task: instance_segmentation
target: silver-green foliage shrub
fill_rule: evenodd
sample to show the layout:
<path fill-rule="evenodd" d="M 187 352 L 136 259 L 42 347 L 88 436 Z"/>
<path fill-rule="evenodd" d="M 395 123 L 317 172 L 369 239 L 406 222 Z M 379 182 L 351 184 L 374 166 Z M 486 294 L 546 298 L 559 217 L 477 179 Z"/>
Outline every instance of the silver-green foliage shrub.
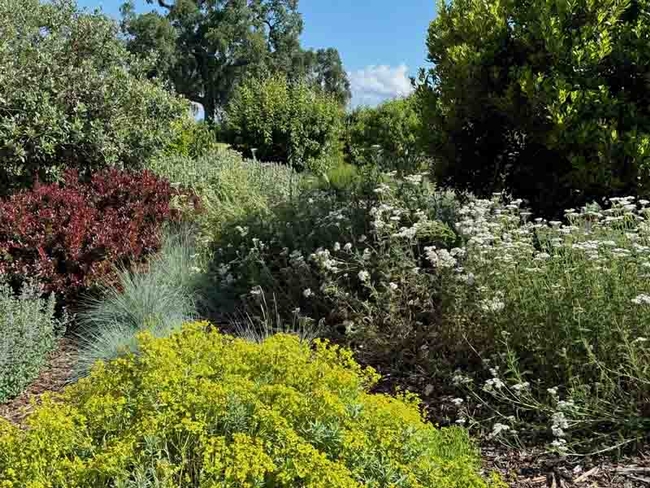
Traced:
<path fill-rule="evenodd" d="M 58 334 L 62 332 L 64 324 L 55 318 L 55 304 L 54 297 L 44 298 L 36 285 L 25 285 L 20 295 L 16 297 L 8 284 L 0 283 L 0 403 L 21 393 L 38 374 L 45 362 L 47 356 L 54 348 Z"/>
<path fill-rule="evenodd" d="M 118 36 L 118 24 L 104 14 L 80 12 L 72 0 L 56 0 L 47 3 L 36 0 L 2 0 L 0 4 L 0 192 L 30 183 L 36 173 L 41 179 L 52 178 L 63 165 L 84 170 L 115 164 L 134 167 L 165 146 L 175 130 L 174 122 L 189 115 L 189 105 L 166 90 L 161 83 L 147 78 L 145 64 L 134 59 Z"/>

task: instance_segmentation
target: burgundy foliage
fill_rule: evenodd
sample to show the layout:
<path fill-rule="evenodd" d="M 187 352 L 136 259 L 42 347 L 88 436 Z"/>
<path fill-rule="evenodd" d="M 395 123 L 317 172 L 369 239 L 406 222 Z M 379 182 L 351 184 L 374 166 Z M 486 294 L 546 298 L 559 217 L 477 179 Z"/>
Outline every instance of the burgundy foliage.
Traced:
<path fill-rule="evenodd" d="M 35 279 L 42 284 L 47 292 L 54 292 L 68 300 L 87 290 L 99 282 L 112 278 L 116 266 L 127 266 L 142 262 L 145 256 L 156 251 L 160 243 L 160 230 L 163 223 L 178 221 L 182 216 L 170 207 L 172 198 L 181 193 L 168 183 L 149 172 L 132 173 L 111 169 L 96 173 L 89 182 L 82 182 L 75 171 L 67 172 L 63 184 L 37 184 L 33 189 L 20 192 L 0 201 L 0 274 L 5 273 L 15 284 L 27 279 Z"/>

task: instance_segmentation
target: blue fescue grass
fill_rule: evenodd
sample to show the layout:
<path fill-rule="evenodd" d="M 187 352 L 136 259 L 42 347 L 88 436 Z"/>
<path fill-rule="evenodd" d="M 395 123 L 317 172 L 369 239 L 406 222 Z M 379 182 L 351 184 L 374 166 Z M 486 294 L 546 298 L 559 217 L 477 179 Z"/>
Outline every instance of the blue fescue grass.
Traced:
<path fill-rule="evenodd" d="M 167 336 L 186 322 L 197 318 L 197 308 L 199 304 L 199 292 L 202 275 L 197 267 L 194 243 L 188 230 L 180 230 L 166 236 L 160 253 L 150 261 L 145 271 L 119 271 L 119 286 L 105 286 L 100 298 L 87 299 L 84 311 L 78 315 L 79 325 L 80 352 L 76 372 L 78 377 L 85 376 L 97 360 L 112 360 L 125 352 L 137 350 L 136 335 L 146 329 L 156 336 Z"/>

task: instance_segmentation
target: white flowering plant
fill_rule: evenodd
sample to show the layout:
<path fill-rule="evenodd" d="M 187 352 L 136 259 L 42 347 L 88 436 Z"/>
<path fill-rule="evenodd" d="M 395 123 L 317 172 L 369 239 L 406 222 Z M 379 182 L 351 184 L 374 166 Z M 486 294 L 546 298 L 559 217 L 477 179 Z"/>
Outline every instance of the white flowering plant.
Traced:
<path fill-rule="evenodd" d="M 280 315 L 288 321 L 293 320 L 296 309 L 328 336 L 356 348 L 359 358 L 377 366 L 384 365 L 394 371 L 399 370 L 406 374 L 427 350 L 421 346 L 430 342 L 439 342 L 431 333 L 429 325 L 437 323 L 439 288 L 445 276 L 452 273 L 460 252 L 452 251 L 458 238 L 451 228 L 457 202 L 452 196 L 437 191 L 423 176 L 399 178 L 368 174 L 354 187 L 343 192 L 312 189 L 304 191 L 289 204 L 275 207 L 274 217 L 235 223 L 223 236 L 215 253 L 214 278 L 222 298 L 230 298 L 228 305 L 245 309 L 248 316 L 254 316 L 262 300 L 271 299 Z M 232 277 L 228 284 L 223 277 Z M 264 319 L 259 317 L 261 328 Z"/>
<path fill-rule="evenodd" d="M 442 421 L 464 422 L 493 441 L 543 442 L 560 453 L 604 451 L 635 446 L 650 432 L 650 268 L 650 210 L 646 201 L 616 198 L 602 205 L 568 210 L 562 222 L 536 219 L 516 200 L 466 198 L 463 205 L 422 178 L 363 177 L 347 191 L 308 190 L 270 211 L 272 218 L 240 220 L 225 229 L 214 255 L 213 278 L 219 295 L 254 318 L 261 302 L 270 296 L 281 320 L 315 324 L 321 334 L 352 347 L 360 360 L 378 368 L 399 385 L 423 393 L 432 414 Z M 448 415 L 438 400 L 442 394 L 467 399 L 452 406 L 457 418 Z M 461 371 L 468 381 L 453 384 L 455 371 Z"/>
<path fill-rule="evenodd" d="M 527 440 L 548 439 L 551 447 L 560 453 L 605 451 L 633 446 L 645 440 L 650 428 L 650 286 L 650 211 L 647 201 L 630 198 L 612 198 L 602 206 L 590 205 L 580 209 L 568 209 L 564 221 L 535 220 L 521 206 L 520 200 L 505 204 L 499 195 L 492 200 L 473 200 L 460 210 L 461 217 L 455 229 L 464 238 L 466 255 L 462 262 L 463 271 L 456 285 L 444 289 L 455 298 L 445 302 L 452 306 L 443 312 L 444 329 L 461 331 L 476 357 L 490 359 L 484 375 L 475 367 L 468 383 L 470 396 L 488 415 L 469 415 L 468 407 L 464 407 L 463 418 L 472 417 L 475 425 L 491 436 L 494 420 L 512 428 L 500 430 L 500 437 L 516 435 Z M 502 369 L 498 376 L 486 371 L 498 364 Z"/>

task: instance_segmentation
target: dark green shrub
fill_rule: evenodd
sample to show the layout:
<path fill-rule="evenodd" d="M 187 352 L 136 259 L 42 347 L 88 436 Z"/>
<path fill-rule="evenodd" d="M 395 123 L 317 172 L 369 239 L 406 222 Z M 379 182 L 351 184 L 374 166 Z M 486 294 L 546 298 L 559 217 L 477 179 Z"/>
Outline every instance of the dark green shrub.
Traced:
<path fill-rule="evenodd" d="M 428 41 L 429 59 L 434 64 L 419 90 L 431 152 L 438 158 L 436 169 L 441 181 L 486 196 L 505 188 L 521 198 L 529 199 L 536 208 L 548 213 L 607 196 L 647 192 L 650 178 L 650 42 L 649 2 L 645 0 L 618 2 L 582 0 L 572 2 L 455 0 L 449 3 L 440 2 L 437 18 L 430 25 Z"/>
<path fill-rule="evenodd" d="M 422 125 L 417 102 L 414 97 L 389 101 L 375 108 L 362 107 L 349 114 L 347 121 L 346 145 L 345 150 L 348 163 L 359 165 L 376 164 L 386 171 L 396 170 L 400 172 L 411 173 L 426 168 L 428 161 L 421 142 Z"/>
<path fill-rule="evenodd" d="M 38 374 L 46 360 L 47 354 L 53 350 L 58 335 L 63 331 L 64 323 L 55 319 L 55 304 L 54 297 L 42 298 L 42 293 L 36 285 L 26 283 L 19 296 L 14 296 L 12 289 L 5 283 L 0 282 L 0 352 L 0 403 L 21 393 Z"/>
<path fill-rule="evenodd" d="M 173 123 L 183 117 L 189 117 L 189 104 L 168 93 L 161 84 L 146 78 L 144 66 L 133 59 L 117 36 L 117 23 L 104 15 L 79 12 L 72 0 L 58 0 L 41 4 L 38 0 L 14 0 L 0 2 L 0 195 L 16 187 L 31 185 L 36 174 L 43 181 L 52 181 L 64 167 L 88 170 L 117 164 L 130 168 L 139 167 L 151 155 L 165 146 L 174 133 Z"/>
<path fill-rule="evenodd" d="M 343 109 L 335 98 L 303 82 L 291 82 L 281 76 L 262 79 L 251 79 L 242 83 L 236 91 L 227 109 L 226 123 L 228 136 L 234 147 L 250 156 L 255 149 L 257 158 L 262 160 L 287 163 L 298 169 L 308 168 L 316 172 L 326 169 L 328 157 L 340 151 L 340 138 L 343 119 Z"/>

